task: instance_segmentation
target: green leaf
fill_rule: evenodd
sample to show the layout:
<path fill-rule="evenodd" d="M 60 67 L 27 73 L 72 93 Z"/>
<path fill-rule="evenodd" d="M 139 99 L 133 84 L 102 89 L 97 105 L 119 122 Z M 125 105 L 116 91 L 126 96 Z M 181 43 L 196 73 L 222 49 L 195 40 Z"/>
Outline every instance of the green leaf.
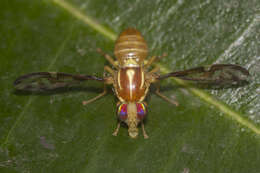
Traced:
<path fill-rule="evenodd" d="M 0 78 L 0 124 L 0 172 L 130 172 L 221 172 L 252 173 L 260 171 L 260 144 L 259 140 L 260 122 L 260 53 L 259 49 L 260 27 L 260 2 L 255 0 L 190 1 L 180 0 L 176 1 L 156 0 L 116 1 L 94 0 L 90 1 L 76 0 L 14 0 L 10 1 L 2 0 L 0 4 Z M 86 89 L 41 94 L 19 93 L 14 90 L 13 81 L 22 74 L 40 71 L 53 71 L 102 76 L 104 65 L 109 63 L 96 52 L 97 47 L 112 55 L 115 37 L 127 27 L 134 27 L 141 31 L 148 43 L 151 55 L 169 54 L 160 63 L 162 73 L 217 63 L 239 64 L 250 70 L 251 77 L 249 85 L 237 88 L 206 90 L 191 87 L 185 82 L 178 80 L 167 80 L 161 83 L 163 93 L 178 100 L 181 106 L 175 107 L 153 94 L 152 90 L 147 99 L 149 114 L 145 126 L 150 139 L 146 140 L 141 135 L 136 139 L 128 138 L 127 128 L 121 128 L 117 137 L 111 135 L 116 125 L 116 98 L 112 92 L 94 103 L 83 106 L 82 101 L 92 98 L 102 91 L 103 85 L 97 82 L 88 82 Z"/>

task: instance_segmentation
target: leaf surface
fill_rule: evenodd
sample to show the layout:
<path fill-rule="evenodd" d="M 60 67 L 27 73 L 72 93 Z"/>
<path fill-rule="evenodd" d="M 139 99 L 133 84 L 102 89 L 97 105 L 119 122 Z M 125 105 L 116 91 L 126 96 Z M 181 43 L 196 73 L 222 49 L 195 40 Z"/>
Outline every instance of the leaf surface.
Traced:
<path fill-rule="evenodd" d="M 259 141 L 260 121 L 260 57 L 259 45 L 260 41 L 260 3 L 256 1 L 237 0 L 225 1 L 190 1 L 180 0 L 176 1 L 156 0 L 149 1 L 95 0 L 88 1 L 78 0 L 49 0 L 41 1 L 29 0 L 23 1 L 15 0 L 11 1 L 3 0 L 0 4 L 0 60 L 0 106 L 1 110 L 0 119 L 0 172 L 105 172 L 172 172 L 251 172 L 260 172 L 260 145 Z M 204 90 L 192 87 L 180 80 L 166 80 L 161 83 L 161 89 L 164 94 L 179 101 L 180 107 L 175 107 L 153 94 L 153 87 L 147 99 L 149 114 L 145 126 L 150 138 L 145 141 L 141 135 L 135 140 L 128 137 L 127 128 L 121 128 L 117 138 L 111 135 L 116 125 L 116 99 L 112 91 L 105 97 L 89 105 L 83 106 L 82 101 L 90 99 L 102 92 L 103 85 L 94 81 L 87 82 L 86 88 L 66 90 L 43 94 L 18 93 L 13 89 L 13 81 L 22 74 L 41 71 L 61 72 L 93 75 L 102 77 L 104 65 L 109 64 L 95 51 L 98 47 L 111 55 L 113 54 L 114 40 L 119 33 L 127 27 L 135 27 L 143 34 L 149 45 L 150 55 L 168 54 L 160 63 L 162 73 L 164 73 L 217 63 L 238 64 L 248 69 L 251 75 L 250 84 L 242 87 L 225 89 Z"/>

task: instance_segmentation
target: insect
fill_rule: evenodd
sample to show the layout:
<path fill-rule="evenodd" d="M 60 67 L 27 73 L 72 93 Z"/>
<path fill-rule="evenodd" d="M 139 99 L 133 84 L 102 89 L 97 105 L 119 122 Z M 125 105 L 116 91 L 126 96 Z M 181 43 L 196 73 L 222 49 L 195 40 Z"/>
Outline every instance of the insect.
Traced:
<path fill-rule="evenodd" d="M 19 77 L 14 81 L 14 86 L 17 90 L 38 91 L 43 91 L 66 87 L 70 87 L 78 84 L 82 82 L 91 80 L 96 81 L 103 82 L 105 87 L 103 92 L 95 97 L 83 103 L 88 104 L 98 99 L 107 93 L 106 85 L 112 85 L 114 92 L 118 99 L 117 108 L 118 123 L 113 135 L 116 136 L 120 128 L 121 123 L 127 124 L 129 136 L 135 139 L 138 135 L 138 126 L 141 125 L 144 138 L 149 138 L 144 127 L 144 120 L 147 114 L 147 105 L 145 99 L 151 84 L 155 84 L 164 79 L 174 77 L 184 80 L 193 81 L 197 83 L 208 84 L 216 86 L 225 84 L 234 85 L 238 85 L 247 80 L 249 73 L 246 69 L 238 65 L 226 64 L 217 64 L 209 66 L 193 68 L 188 70 L 173 72 L 166 74 L 159 74 L 159 67 L 157 66 L 153 67 L 152 64 L 161 57 L 153 56 L 147 60 L 146 59 L 148 52 L 148 46 L 140 32 L 133 28 L 128 28 L 120 34 L 115 44 L 114 53 L 116 60 L 109 55 L 104 53 L 99 49 L 98 51 L 105 57 L 112 66 L 105 66 L 104 71 L 108 74 L 101 77 L 90 75 L 71 74 L 58 72 L 39 72 L 26 74 Z M 178 102 L 167 97 L 160 92 L 158 84 L 155 93 L 163 99 L 177 106 L 178 106 Z"/>

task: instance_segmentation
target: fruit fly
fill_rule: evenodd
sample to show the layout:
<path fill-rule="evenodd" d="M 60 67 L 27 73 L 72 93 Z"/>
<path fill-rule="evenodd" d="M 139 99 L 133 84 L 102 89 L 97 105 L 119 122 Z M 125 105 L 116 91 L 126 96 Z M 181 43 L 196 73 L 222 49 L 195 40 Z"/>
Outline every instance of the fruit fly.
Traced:
<path fill-rule="evenodd" d="M 100 77 L 89 75 L 72 74 L 57 72 L 39 72 L 26 74 L 17 78 L 14 83 L 16 90 L 38 91 L 43 91 L 66 87 L 74 86 L 82 82 L 91 80 L 95 81 L 104 82 L 104 92 L 89 100 L 82 103 L 88 104 L 104 96 L 107 92 L 106 85 L 112 85 L 114 92 L 118 99 L 117 110 L 118 124 L 113 134 L 115 137 L 118 133 L 121 123 L 127 124 L 129 136 L 135 139 L 138 135 L 138 126 L 141 125 L 144 138 L 149 138 L 144 127 L 144 120 L 147 114 L 147 103 L 144 101 L 149 90 L 150 85 L 158 82 L 164 79 L 172 77 L 204 84 L 209 84 L 214 86 L 226 84 L 233 85 L 238 85 L 247 80 L 249 73 L 246 69 L 238 65 L 226 64 L 215 64 L 210 66 L 200 67 L 182 71 L 173 72 L 166 74 L 160 74 L 158 66 L 151 68 L 156 60 L 160 59 L 160 57 L 153 56 L 147 60 L 148 48 L 147 44 L 140 32 L 133 28 L 128 28 L 120 34 L 115 44 L 114 53 L 116 60 L 109 55 L 104 53 L 99 48 L 98 50 L 108 61 L 112 67 L 108 66 L 103 67 L 106 74 L 104 77 Z M 178 102 L 169 98 L 161 93 L 158 85 L 155 85 L 157 89 L 156 89 L 155 93 L 163 99 L 177 106 L 178 106 Z"/>

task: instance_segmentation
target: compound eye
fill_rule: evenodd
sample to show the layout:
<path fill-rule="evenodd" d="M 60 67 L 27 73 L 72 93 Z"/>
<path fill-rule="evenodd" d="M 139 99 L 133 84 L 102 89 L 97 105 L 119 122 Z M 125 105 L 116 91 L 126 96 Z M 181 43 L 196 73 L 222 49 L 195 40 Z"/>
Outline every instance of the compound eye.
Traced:
<path fill-rule="evenodd" d="M 136 103 L 137 111 L 137 115 L 138 119 L 143 120 L 145 118 L 147 111 L 145 106 L 144 103 Z"/>
<path fill-rule="evenodd" d="M 121 104 L 118 108 L 118 115 L 120 120 L 123 121 L 127 119 L 127 104 Z"/>

